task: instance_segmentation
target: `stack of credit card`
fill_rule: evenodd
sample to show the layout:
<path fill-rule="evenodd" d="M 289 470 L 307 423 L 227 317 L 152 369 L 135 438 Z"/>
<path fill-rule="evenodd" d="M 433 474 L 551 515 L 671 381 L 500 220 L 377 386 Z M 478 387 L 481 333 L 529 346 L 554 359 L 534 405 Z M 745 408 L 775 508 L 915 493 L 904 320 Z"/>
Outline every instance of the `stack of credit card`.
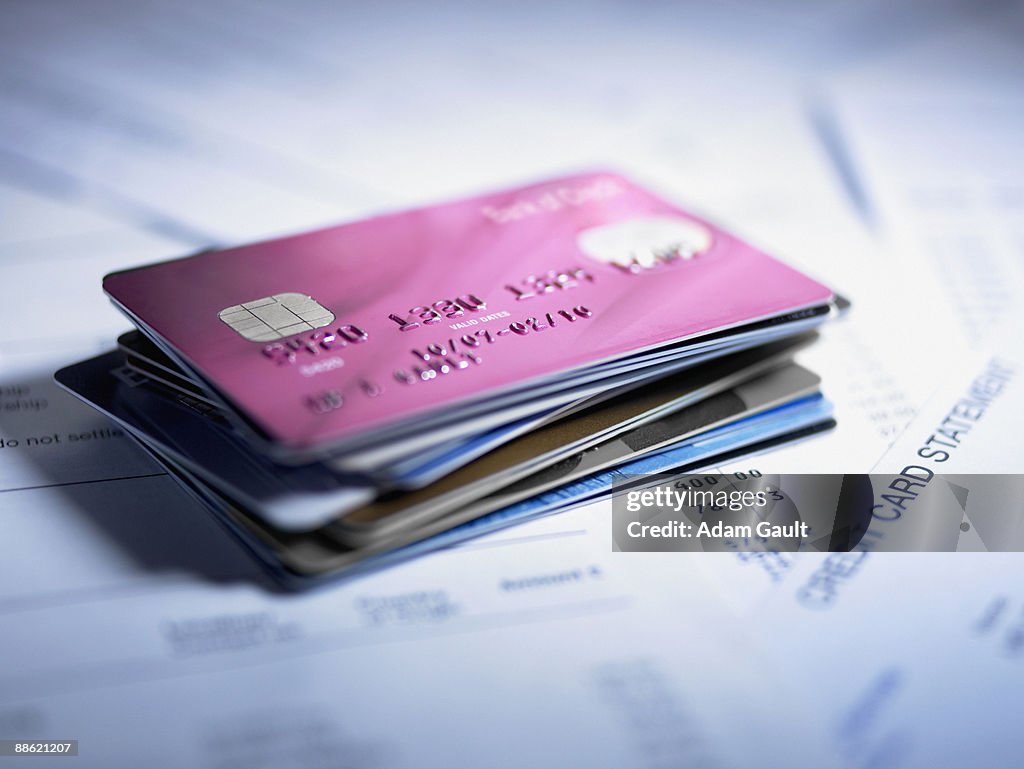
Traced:
<path fill-rule="evenodd" d="M 816 338 L 815 328 L 845 308 L 829 288 L 615 173 L 590 173 L 118 272 L 104 278 L 104 290 L 138 329 L 120 337 L 118 349 L 57 372 L 58 383 L 117 422 L 280 577 L 299 584 L 375 566 L 608 494 L 615 474 L 697 468 L 809 436 L 834 425 L 817 376 L 793 362 L 793 355 Z"/>

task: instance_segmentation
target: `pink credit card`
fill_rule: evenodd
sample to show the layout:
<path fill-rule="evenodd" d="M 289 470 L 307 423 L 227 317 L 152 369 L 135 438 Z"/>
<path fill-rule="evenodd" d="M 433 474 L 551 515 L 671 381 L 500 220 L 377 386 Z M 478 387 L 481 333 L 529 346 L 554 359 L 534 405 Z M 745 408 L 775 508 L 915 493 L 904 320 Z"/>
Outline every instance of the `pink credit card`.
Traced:
<path fill-rule="evenodd" d="M 113 301 L 283 449 L 299 453 L 335 449 L 371 430 L 407 422 L 413 430 L 418 417 L 553 379 L 565 373 L 700 334 L 829 302 L 831 290 L 709 223 L 683 211 L 615 173 L 590 173 L 239 247 L 215 251 L 108 275 L 103 287 Z"/>

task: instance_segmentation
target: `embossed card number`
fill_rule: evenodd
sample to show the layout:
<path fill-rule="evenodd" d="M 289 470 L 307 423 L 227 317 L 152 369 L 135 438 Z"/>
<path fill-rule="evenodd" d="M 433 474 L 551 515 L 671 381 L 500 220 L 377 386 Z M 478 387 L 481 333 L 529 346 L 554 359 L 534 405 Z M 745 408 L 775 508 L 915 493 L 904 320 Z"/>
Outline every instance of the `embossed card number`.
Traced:
<path fill-rule="evenodd" d="M 584 282 L 594 282 L 593 274 L 578 266 L 562 270 L 549 270 L 540 274 L 532 274 L 523 279 L 518 285 L 506 284 L 505 289 L 513 294 L 517 301 L 525 300 L 538 296 L 577 287 Z"/>
<path fill-rule="evenodd" d="M 350 344 L 360 344 L 369 340 L 369 334 L 359 327 L 352 324 L 342 324 L 332 330 L 320 330 L 308 335 L 266 345 L 263 349 L 263 355 L 281 365 L 296 364 L 299 355 L 318 355 L 324 352 L 346 347 Z"/>
<path fill-rule="evenodd" d="M 476 312 L 486 308 L 486 303 L 475 294 L 465 294 L 453 299 L 442 299 L 434 302 L 428 306 L 418 306 L 410 309 L 405 317 L 390 313 L 389 318 L 396 323 L 401 331 L 409 331 L 424 325 L 433 325 L 447 319 L 462 317 L 467 312 Z"/>

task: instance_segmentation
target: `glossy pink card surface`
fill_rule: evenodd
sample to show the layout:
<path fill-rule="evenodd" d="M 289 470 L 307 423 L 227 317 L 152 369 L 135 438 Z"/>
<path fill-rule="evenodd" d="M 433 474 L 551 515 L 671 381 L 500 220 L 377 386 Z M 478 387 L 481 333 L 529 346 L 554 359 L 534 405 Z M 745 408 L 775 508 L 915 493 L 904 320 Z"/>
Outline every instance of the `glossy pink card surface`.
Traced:
<path fill-rule="evenodd" d="M 594 172 L 460 201 L 384 216 L 275 240 L 210 252 L 107 276 L 103 288 L 119 306 L 168 345 L 281 446 L 300 451 L 343 445 L 346 439 L 388 424 L 550 378 L 564 372 L 714 330 L 826 302 L 832 297 L 830 289 L 615 174 Z"/>

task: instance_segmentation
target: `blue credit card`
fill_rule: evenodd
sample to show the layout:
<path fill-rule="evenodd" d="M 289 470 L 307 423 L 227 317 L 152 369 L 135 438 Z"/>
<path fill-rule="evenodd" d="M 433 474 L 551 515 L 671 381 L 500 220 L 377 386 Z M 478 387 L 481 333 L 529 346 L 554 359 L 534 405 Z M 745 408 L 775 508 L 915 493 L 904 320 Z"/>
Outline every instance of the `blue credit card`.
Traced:
<path fill-rule="evenodd" d="M 706 465 L 724 455 L 820 424 L 830 424 L 833 410 L 831 403 L 819 394 L 739 420 L 658 452 L 544 493 L 479 518 L 383 557 L 407 557 L 449 546 L 511 525 L 593 501 L 610 494 L 614 481 L 629 476 L 659 473 L 700 464 Z"/>

